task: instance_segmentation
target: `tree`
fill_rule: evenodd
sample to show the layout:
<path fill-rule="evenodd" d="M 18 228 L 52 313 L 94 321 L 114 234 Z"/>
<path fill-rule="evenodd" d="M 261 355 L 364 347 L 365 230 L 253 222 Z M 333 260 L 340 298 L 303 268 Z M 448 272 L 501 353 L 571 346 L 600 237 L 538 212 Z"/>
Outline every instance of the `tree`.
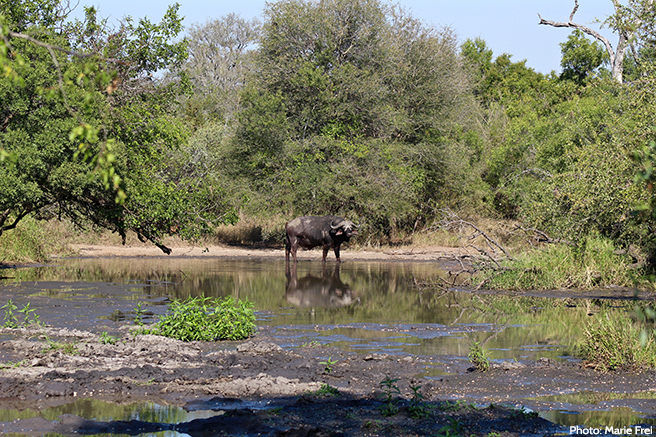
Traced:
<path fill-rule="evenodd" d="M 563 69 L 561 76 L 562 79 L 573 80 L 579 84 L 583 84 L 589 77 L 592 74 L 608 59 L 606 52 L 595 42 L 589 41 L 584 35 L 582 31 L 575 29 L 566 42 L 560 44 L 562 55 L 561 66 Z"/>
<path fill-rule="evenodd" d="M 196 180 L 189 168 L 194 162 L 174 160 L 188 136 L 186 129 L 173 119 L 174 108 L 171 104 L 184 88 L 180 81 L 159 82 L 153 75 L 161 69 L 181 64 L 186 56 L 186 40 L 173 42 L 182 28 L 176 5 L 169 8 L 161 23 L 154 24 L 143 18 L 137 26 L 129 16 L 116 30 L 108 28 L 105 22 L 97 20 L 95 8 L 86 8 L 85 21 L 68 22 L 59 1 L 36 0 L 27 2 L 5 2 L 0 11 L 3 25 L 0 57 L 5 74 L 0 80 L 0 99 L 3 103 L 0 148 L 6 152 L 6 158 L 0 168 L 0 233 L 12 229 L 27 215 L 66 217 L 81 225 L 88 223 L 108 228 L 124 236 L 131 229 L 142 239 L 150 240 L 168 254 L 171 250 L 161 244 L 161 236 L 178 233 L 184 238 L 195 238 L 226 212 L 220 193 Z"/>
<path fill-rule="evenodd" d="M 363 217 L 370 231 L 389 236 L 396 229 L 411 227 L 439 201 L 457 198 L 477 185 L 470 180 L 469 168 L 478 163 L 478 106 L 472 95 L 472 81 L 458 52 L 457 39 L 451 30 L 427 26 L 398 7 L 376 0 L 293 0 L 267 4 L 260 42 L 255 58 L 256 75 L 249 76 L 241 97 L 242 106 L 232 148 L 226 157 L 236 177 L 244 178 L 269 211 L 277 210 L 287 214 L 317 214 L 332 213 Z"/>
<path fill-rule="evenodd" d="M 617 33 L 619 38 L 614 50 L 610 41 L 598 32 L 588 27 L 573 21 L 575 14 L 579 7 L 578 0 L 575 0 L 575 5 L 567 22 L 557 22 L 543 19 L 538 13 L 540 20 L 539 24 L 544 25 L 549 25 L 555 27 L 567 27 L 577 29 L 591 36 L 603 44 L 607 52 L 611 68 L 611 74 L 614 80 L 620 83 L 623 83 L 623 77 L 624 61 L 627 50 L 635 32 L 635 26 L 640 23 L 630 23 L 628 10 L 620 4 L 618 0 L 613 0 L 616 13 L 605 21 Z M 642 3 L 646 1 L 652 2 L 650 0 L 643 0 Z"/>
<path fill-rule="evenodd" d="M 188 30 L 189 56 L 182 69 L 187 75 L 193 87 L 193 96 L 186 101 L 188 115 L 196 117 L 206 118 L 227 122 L 233 120 L 239 109 L 239 91 L 245 84 L 247 74 L 252 65 L 250 53 L 259 37 L 260 24 L 258 19 L 246 20 L 235 14 L 229 14 L 221 18 L 209 21 L 203 25 L 192 24 Z"/>

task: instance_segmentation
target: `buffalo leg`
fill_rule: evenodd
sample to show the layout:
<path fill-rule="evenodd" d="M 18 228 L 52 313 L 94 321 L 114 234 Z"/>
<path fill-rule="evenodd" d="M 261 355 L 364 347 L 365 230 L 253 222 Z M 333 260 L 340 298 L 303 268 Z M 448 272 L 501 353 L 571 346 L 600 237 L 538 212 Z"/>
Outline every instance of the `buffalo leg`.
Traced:
<path fill-rule="evenodd" d="M 335 256 L 338 263 L 341 262 L 340 255 L 340 247 L 338 246 L 337 245 L 334 249 Z"/>
<path fill-rule="evenodd" d="M 327 255 L 329 251 L 329 247 L 328 245 L 324 245 L 323 248 L 323 263 L 327 262 L 326 261 Z"/>

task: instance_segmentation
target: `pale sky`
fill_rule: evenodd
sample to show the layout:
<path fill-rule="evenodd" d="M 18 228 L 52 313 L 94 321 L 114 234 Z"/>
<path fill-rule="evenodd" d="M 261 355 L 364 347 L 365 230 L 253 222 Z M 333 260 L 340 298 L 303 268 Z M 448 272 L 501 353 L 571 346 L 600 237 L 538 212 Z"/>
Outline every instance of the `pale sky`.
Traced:
<path fill-rule="evenodd" d="M 410 11 L 412 15 L 436 27 L 448 26 L 455 31 L 461 42 L 469 38 L 482 37 L 493 51 L 495 57 L 504 53 L 511 53 L 513 61 L 527 60 L 527 65 L 542 73 L 548 73 L 553 70 L 560 72 L 561 53 L 559 43 L 564 42 L 571 33 L 570 29 L 539 25 L 538 12 L 544 19 L 556 21 L 568 21 L 575 0 L 399 0 L 391 2 L 400 4 Z M 201 24 L 233 12 L 245 18 L 261 17 L 266 0 L 178 0 L 186 28 L 191 24 Z M 109 18 L 111 23 L 115 23 L 125 16 L 131 16 L 136 19 L 146 17 L 152 22 L 159 22 L 169 5 L 176 1 L 150 0 L 81 0 L 77 12 L 82 13 L 82 5 L 95 5 L 101 17 Z M 579 8 L 573 20 L 599 31 L 599 24 L 595 23 L 595 18 L 604 21 L 613 11 L 612 0 L 579 0 Z M 600 32 L 610 40 L 614 48 L 618 38 L 606 29 Z"/>

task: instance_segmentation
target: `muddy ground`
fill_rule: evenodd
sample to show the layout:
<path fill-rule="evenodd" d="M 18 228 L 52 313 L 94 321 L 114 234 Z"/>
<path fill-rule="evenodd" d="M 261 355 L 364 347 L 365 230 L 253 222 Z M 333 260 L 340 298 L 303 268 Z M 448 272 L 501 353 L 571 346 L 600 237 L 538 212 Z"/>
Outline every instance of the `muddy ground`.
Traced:
<path fill-rule="evenodd" d="M 68 414 L 52 422 L 39 417 L 0 423 L 0 433 L 81 435 L 102 433 L 134 435 L 171 429 L 189 435 L 339 436 L 494 435 L 548 435 L 567 430 L 513 406 L 521 404 L 537 409 L 540 405 L 525 398 L 583 391 L 614 392 L 656 391 L 656 374 L 652 372 L 603 374 L 586 367 L 584 363 L 547 360 L 497 363 L 487 372 L 475 371 L 463 357 L 370 354 L 360 355 L 317 344 L 310 344 L 291 350 L 281 349 L 267 327 L 261 327 L 253 338 L 242 342 L 187 343 L 156 336 L 131 334 L 132 326 L 124 323 L 112 334 L 117 340 L 113 345 L 92 329 L 69 329 L 54 324 L 45 328 L 1 330 L 0 350 L 0 409 L 41 410 L 87 397 L 119 404 L 150 401 L 163 405 L 177 405 L 189 410 L 216 410 L 217 416 L 176 424 L 131 421 L 97 422 Z M 387 377 L 393 390 L 392 402 L 386 402 L 383 382 Z M 425 378 L 427 369 L 440 370 L 445 376 Z M 423 256 L 443 256 L 444 251 L 428 250 Z M 413 388 L 419 387 L 417 401 L 412 408 Z M 344 257 L 363 258 L 362 254 L 346 253 Z"/>

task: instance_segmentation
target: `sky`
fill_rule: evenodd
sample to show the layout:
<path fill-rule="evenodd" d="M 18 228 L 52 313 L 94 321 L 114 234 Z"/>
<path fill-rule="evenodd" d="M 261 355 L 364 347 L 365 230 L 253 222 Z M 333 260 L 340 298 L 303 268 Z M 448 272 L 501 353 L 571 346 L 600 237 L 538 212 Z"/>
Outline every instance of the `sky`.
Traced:
<path fill-rule="evenodd" d="M 504 53 L 512 54 L 512 61 L 526 60 L 526 65 L 540 72 L 547 74 L 554 70 L 559 74 L 561 54 L 559 43 L 565 42 L 572 29 L 538 25 L 539 14 L 545 19 L 555 21 L 568 21 L 575 0 L 397 0 L 392 3 L 398 3 L 427 24 L 439 27 L 447 26 L 453 29 L 461 42 L 478 37 L 482 38 L 493 51 L 495 57 Z M 191 24 L 202 24 L 230 13 L 236 13 L 245 18 L 261 17 L 266 0 L 170 0 L 79 0 L 80 4 L 74 13 L 82 18 L 84 5 L 95 6 L 101 17 L 109 19 L 110 23 L 116 24 L 126 15 L 136 19 L 146 17 L 152 22 L 159 22 L 170 4 L 177 2 L 181 5 L 179 12 L 184 18 L 185 27 Z M 612 0 L 579 0 L 579 8 L 573 20 L 599 31 L 615 46 L 618 38 L 607 29 L 601 29 L 595 19 L 603 21 L 613 12 Z"/>

